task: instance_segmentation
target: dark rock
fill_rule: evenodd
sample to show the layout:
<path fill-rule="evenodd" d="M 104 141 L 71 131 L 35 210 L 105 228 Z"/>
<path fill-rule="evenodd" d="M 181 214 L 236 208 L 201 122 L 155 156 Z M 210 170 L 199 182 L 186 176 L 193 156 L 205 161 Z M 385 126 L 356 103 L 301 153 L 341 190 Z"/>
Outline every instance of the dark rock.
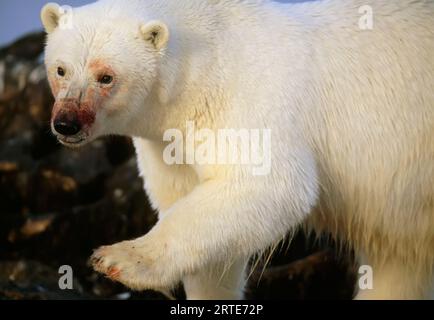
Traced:
<path fill-rule="evenodd" d="M 1 59 L 9 55 L 14 56 L 21 59 L 29 60 L 33 60 L 38 58 L 42 53 L 44 49 L 44 45 L 46 36 L 45 32 L 38 32 L 29 34 L 19 39 L 13 43 L 6 47 L 0 50 L 0 59 Z"/>

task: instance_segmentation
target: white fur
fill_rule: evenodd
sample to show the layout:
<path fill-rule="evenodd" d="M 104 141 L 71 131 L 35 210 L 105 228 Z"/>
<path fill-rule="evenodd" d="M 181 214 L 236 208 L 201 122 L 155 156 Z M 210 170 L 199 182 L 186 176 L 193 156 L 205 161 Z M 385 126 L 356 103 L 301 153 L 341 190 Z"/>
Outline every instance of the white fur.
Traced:
<path fill-rule="evenodd" d="M 317 230 L 329 232 L 364 256 L 374 269 L 374 289 L 360 294 L 359 298 L 425 298 L 432 283 L 434 256 L 434 14 L 434 2 L 428 0 L 372 1 L 375 21 L 374 30 L 359 30 L 359 7 L 368 4 L 363 0 L 328 0 L 310 3 L 287 5 L 265 1 L 193 0 L 131 0 L 127 2 L 103 0 L 75 10 L 73 30 L 53 29 L 52 18 L 47 24 L 50 32 L 46 56 L 48 70 L 54 70 L 59 62 L 73 70 L 66 86 L 73 88 L 86 86 L 87 64 L 98 57 L 114 66 L 119 75 L 118 87 L 104 107 L 98 112 L 91 139 L 108 134 L 121 134 L 135 137 L 140 171 L 152 203 L 160 212 L 160 221 L 149 234 L 136 240 L 102 248 L 94 254 L 95 269 L 107 273 L 134 289 L 171 287 L 184 278 L 189 298 L 240 298 L 243 282 L 243 271 L 246 259 L 283 238 L 288 231 L 304 223 Z M 195 121 L 197 128 L 245 128 L 272 129 L 272 171 L 268 176 L 252 176 L 247 166 L 167 166 L 162 157 L 164 131 L 173 128 L 185 130 L 186 121 Z M 167 44 L 152 47 L 140 34 L 144 24 L 155 19 L 167 26 Z"/>

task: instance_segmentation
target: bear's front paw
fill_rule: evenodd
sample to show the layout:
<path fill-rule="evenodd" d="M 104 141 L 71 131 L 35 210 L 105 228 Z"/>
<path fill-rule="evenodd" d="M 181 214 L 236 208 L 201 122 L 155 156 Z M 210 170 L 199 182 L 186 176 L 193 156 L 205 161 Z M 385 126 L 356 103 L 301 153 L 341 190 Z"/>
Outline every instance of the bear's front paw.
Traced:
<path fill-rule="evenodd" d="M 104 246 L 95 251 L 91 258 L 92 265 L 95 270 L 106 275 L 111 279 L 119 282 L 132 289 L 137 290 L 153 289 L 158 290 L 170 288 L 177 284 L 181 277 L 176 275 L 175 270 L 176 263 L 170 262 L 167 258 L 167 245 L 162 246 L 149 239 L 145 237 L 132 241 L 126 241 L 110 246 Z"/>

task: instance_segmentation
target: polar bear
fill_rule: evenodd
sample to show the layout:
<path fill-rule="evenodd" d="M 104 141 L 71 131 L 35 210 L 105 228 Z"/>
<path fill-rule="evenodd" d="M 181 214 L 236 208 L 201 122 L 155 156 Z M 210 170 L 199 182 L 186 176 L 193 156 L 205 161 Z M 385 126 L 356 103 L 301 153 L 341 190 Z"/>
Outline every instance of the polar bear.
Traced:
<path fill-rule="evenodd" d="M 63 145 L 76 148 L 104 135 L 124 135 L 133 137 L 146 190 L 161 219 L 151 232 L 138 239 L 100 248 L 92 256 L 94 268 L 133 289 L 167 290 L 183 281 L 188 299 L 239 299 L 243 297 L 247 261 L 254 254 L 281 240 L 290 231 L 302 225 L 320 232 L 326 232 L 355 250 L 362 262 L 373 269 L 373 288 L 358 291 L 358 299 L 415 299 L 427 297 L 433 285 L 434 242 L 434 2 L 429 0 L 370 1 L 362 0 L 328 0 L 297 4 L 281 4 L 263 0 L 131 0 L 127 1 L 103 0 L 73 10 L 48 3 L 40 13 L 48 36 L 45 58 L 49 81 L 56 100 L 52 117 L 52 131 Z M 271 130 L 271 168 L 265 175 L 252 175 L 252 163 L 167 163 L 163 155 L 171 142 L 164 139 L 167 130 L 175 129 L 186 136 L 187 122 L 193 122 L 196 128 L 211 131 L 222 129 L 252 129 Z"/>

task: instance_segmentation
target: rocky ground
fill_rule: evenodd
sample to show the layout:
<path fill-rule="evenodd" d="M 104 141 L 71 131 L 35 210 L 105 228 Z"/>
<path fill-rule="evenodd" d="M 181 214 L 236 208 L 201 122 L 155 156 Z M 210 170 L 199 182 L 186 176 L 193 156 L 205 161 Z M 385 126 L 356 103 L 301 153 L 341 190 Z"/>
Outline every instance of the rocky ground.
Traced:
<path fill-rule="evenodd" d="M 94 273 L 87 262 L 93 250 L 99 246 L 137 237 L 147 232 L 157 219 L 142 189 L 142 181 L 138 177 L 132 144 L 127 138 L 113 137 L 97 141 L 79 151 L 68 150 L 60 146 L 50 134 L 49 122 L 52 100 L 46 80 L 42 58 L 44 34 L 36 33 L 25 37 L 7 47 L 0 50 L 0 299 L 163 299 L 167 297 L 155 292 L 133 292 Z M 355 278 L 354 266 L 350 254 L 341 254 L 338 259 L 332 244 L 320 245 L 298 234 L 290 245 L 283 245 L 266 268 L 260 263 L 250 277 L 247 292 L 248 298 L 265 299 L 351 299 Z M 59 267 L 63 265 L 70 265 L 74 272 L 74 290 L 59 290 Z M 181 288 L 174 296 L 183 299 L 183 293 Z"/>

